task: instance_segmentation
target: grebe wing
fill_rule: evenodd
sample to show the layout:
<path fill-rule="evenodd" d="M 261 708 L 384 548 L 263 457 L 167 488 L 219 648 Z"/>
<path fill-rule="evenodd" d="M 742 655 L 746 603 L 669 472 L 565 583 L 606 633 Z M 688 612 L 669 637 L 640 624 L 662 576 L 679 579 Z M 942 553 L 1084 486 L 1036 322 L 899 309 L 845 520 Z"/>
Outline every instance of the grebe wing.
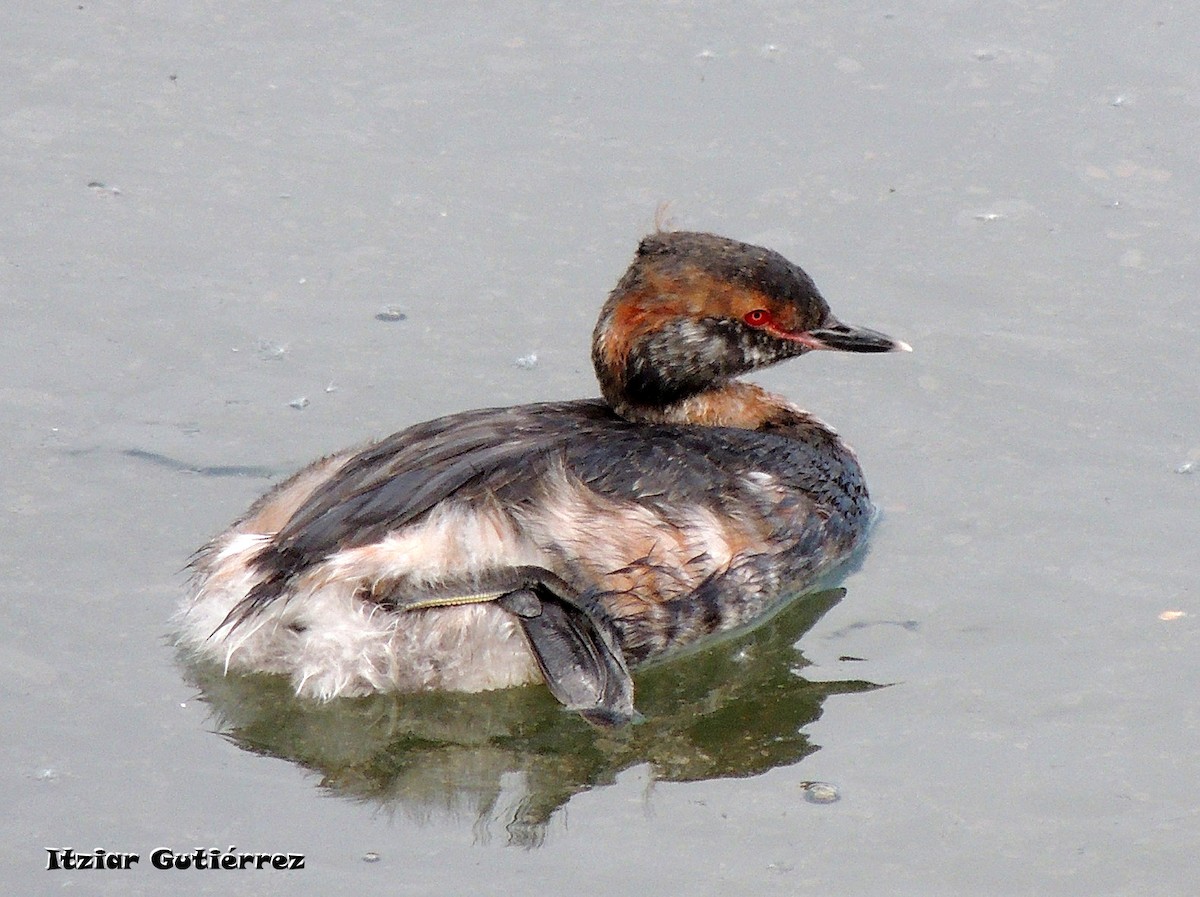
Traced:
<path fill-rule="evenodd" d="M 480 410 L 447 417 L 401 431 L 360 452 L 325 486 L 314 493 L 279 532 L 276 541 L 281 544 L 313 543 L 331 548 L 371 542 L 381 534 L 373 530 L 381 524 L 391 530 L 404 525 L 481 475 L 520 468 L 522 459 L 571 435 L 581 424 L 611 414 L 601 402 L 570 402 Z"/>
<path fill-rule="evenodd" d="M 249 596 L 254 605 L 264 603 L 281 594 L 291 576 L 340 549 L 366 545 L 415 520 L 431 508 L 484 477 L 495 488 L 528 472 L 531 462 L 593 420 L 614 417 L 599 400 L 477 410 L 417 425 L 365 448 L 303 502 L 255 561 L 258 569 L 266 574 Z"/>
<path fill-rule="evenodd" d="M 530 439 L 515 432 L 519 418 L 512 409 L 487 409 L 448 417 L 407 428 L 362 450 L 303 503 L 277 535 L 277 542 L 288 545 L 300 540 L 322 543 L 321 529 L 341 529 L 341 535 L 329 542 L 330 547 L 371 541 L 375 536 L 364 530 L 387 519 L 393 527 L 403 525 L 455 490 L 479 472 L 530 450 Z"/>

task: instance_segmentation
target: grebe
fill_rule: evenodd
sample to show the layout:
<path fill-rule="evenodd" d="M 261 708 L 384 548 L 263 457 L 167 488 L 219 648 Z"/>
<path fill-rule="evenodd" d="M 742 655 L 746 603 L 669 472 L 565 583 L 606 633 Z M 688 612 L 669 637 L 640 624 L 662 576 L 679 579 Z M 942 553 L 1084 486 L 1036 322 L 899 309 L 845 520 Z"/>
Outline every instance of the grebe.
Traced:
<path fill-rule="evenodd" d="M 762 616 L 850 555 L 865 536 L 873 510 L 856 456 L 828 426 L 794 405 L 736 376 L 817 349 L 863 352 L 910 350 L 906 343 L 837 321 L 807 273 L 774 251 L 705 233 L 658 232 L 641 241 L 633 262 L 604 305 L 594 332 L 592 356 L 603 398 L 469 411 L 413 426 L 378 442 L 321 459 L 268 492 L 244 517 L 198 552 L 192 563 L 193 587 L 176 620 L 177 642 L 198 657 L 224 664 L 225 669 L 289 675 L 298 694 L 319 698 L 429 689 L 476 691 L 544 681 L 558 701 L 598 725 L 626 722 L 635 714 L 629 667 Z"/>

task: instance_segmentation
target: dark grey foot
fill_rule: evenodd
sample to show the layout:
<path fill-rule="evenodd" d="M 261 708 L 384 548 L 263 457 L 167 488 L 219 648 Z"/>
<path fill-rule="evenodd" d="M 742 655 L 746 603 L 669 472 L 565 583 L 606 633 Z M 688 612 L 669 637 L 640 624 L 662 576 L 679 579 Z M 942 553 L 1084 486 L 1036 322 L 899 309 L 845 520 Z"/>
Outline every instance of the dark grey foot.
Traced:
<path fill-rule="evenodd" d="M 557 700 L 595 725 L 608 727 L 626 724 L 634 718 L 633 683 L 612 626 L 599 610 L 586 607 L 573 587 L 554 574 L 540 567 L 525 566 L 492 571 L 467 583 L 443 583 L 434 588 L 416 592 L 398 587 L 386 594 L 377 594 L 374 599 L 399 611 L 492 601 L 519 619 L 525 635 L 547 685 Z"/>
<path fill-rule="evenodd" d="M 592 724 L 607 727 L 622 725 L 633 719 L 633 684 L 622 654 L 608 624 L 597 620 L 577 606 L 541 586 L 510 592 L 498 600 L 500 606 L 517 616 L 551 693 L 567 708 L 578 712 Z"/>

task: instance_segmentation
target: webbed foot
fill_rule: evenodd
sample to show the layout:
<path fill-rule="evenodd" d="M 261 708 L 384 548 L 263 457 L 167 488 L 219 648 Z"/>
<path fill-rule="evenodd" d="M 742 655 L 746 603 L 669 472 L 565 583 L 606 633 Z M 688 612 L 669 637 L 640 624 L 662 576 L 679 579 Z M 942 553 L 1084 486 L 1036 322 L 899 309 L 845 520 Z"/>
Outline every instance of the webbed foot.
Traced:
<path fill-rule="evenodd" d="M 444 583 L 430 592 L 389 594 L 382 600 L 398 611 L 493 601 L 517 618 L 550 692 L 567 708 L 577 712 L 595 726 L 614 727 L 630 722 L 637 716 L 633 704 L 633 682 L 612 625 L 600 612 L 586 607 L 574 588 L 560 577 L 541 567 L 525 566 L 492 571 L 468 583 Z"/>
<path fill-rule="evenodd" d="M 613 727 L 630 722 L 634 716 L 632 680 L 610 625 L 597 619 L 572 602 L 540 585 L 510 592 L 497 600 L 500 606 L 517 616 L 551 693 L 567 708 L 578 712 L 588 721 L 598 726 Z"/>

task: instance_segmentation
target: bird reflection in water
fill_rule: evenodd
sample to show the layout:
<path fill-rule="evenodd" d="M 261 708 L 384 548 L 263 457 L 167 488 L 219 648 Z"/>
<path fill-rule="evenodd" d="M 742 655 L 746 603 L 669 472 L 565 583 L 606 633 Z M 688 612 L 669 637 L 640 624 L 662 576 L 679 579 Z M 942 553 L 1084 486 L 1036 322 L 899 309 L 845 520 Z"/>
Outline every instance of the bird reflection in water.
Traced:
<path fill-rule="evenodd" d="M 823 702 L 830 695 L 862 692 L 879 686 L 862 680 L 809 681 L 800 672 L 808 664 L 795 644 L 845 594 L 842 588 L 804 595 L 758 627 L 637 672 L 641 723 L 619 729 L 599 730 L 565 711 L 544 689 L 531 686 L 474 694 L 440 692 L 377 696 L 320 703 L 295 697 L 285 678 L 260 675 L 225 677 L 219 668 L 189 667 L 192 679 L 211 708 L 219 733 L 252 753 L 286 759 L 318 773 L 325 791 L 422 820 L 450 817 L 471 822 L 477 841 L 501 840 L 526 847 L 541 845 L 551 819 L 575 794 L 614 782 L 621 772 L 645 764 L 654 781 L 683 782 L 754 775 L 796 763 L 817 749 L 802 730 L 821 716 Z"/>

